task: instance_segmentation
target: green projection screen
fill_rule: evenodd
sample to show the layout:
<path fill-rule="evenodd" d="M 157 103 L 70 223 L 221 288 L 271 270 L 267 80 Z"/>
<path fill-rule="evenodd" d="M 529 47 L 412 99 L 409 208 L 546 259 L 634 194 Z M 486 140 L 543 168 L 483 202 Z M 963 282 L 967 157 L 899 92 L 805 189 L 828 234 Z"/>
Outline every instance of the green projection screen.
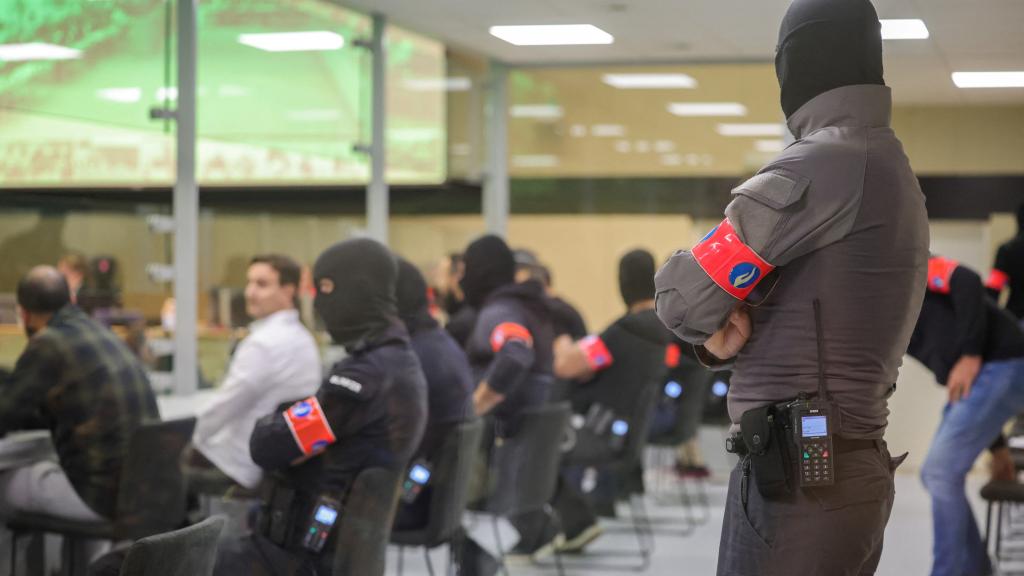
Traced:
<path fill-rule="evenodd" d="M 171 184 L 174 176 L 173 124 L 149 119 L 149 110 L 166 102 L 172 108 L 176 97 L 173 5 L 161 0 L 0 0 L 0 187 L 157 186 Z M 202 185 L 269 185 L 364 184 L 368 179 L 369 159 L 353 147 L 368 142 L 370 123 L 370 56 L 354 43 L 370 35 L 369 17 L 318 0 L 204 0 L 199 3 L 198 126 L 197 174 Z M 387 102 L 388 180 L 393 183 L 439 183 L 446 178 L 446 129 L 444 79 L 445 55 L 441 43 L 394 27 L 388 27 Z"/>

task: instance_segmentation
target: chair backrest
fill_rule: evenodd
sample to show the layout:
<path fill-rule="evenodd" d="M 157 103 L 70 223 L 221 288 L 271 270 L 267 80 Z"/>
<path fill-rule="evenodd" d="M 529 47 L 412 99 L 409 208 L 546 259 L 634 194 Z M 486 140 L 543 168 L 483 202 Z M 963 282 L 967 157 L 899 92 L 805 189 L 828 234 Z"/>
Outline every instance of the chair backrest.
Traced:
<path fill-rule="evenodd" d="M 630 418 L 630 430 L 637 431 L 628 435 L 625 449 L 619 458 L 629 463 L 642 462 L 643 453 L 648 441 L 648 436 L 646 432 L 649 428 L 658 394 L 660 393 L 660 388 L 656 385 L 647 385 L 639 388 Z"/>
<path fill-rule="evenodd" d="M 467 504 L 469 482 L 478 453 L 483 424 L 481 418 L 460 424 L 450 432 L 435 460 L 431 484 L 430 516 L 425 531 L 426 546 L 431 548 L 451 540 L 461 528 L 461 520 Z"/>
<path fill-rule="evenodd" d="M 148 423 L 139 427 L 131 439 L 119 480 L 118 502 L 114 524 L 114 532 L 117 539 L 134 540 L 175 529 L 184 523 L 186 504 L 186 486 L 180 460 L 183 449 L 190 441 L 195 424 L 195 418 Z"/>
<path fill-rule="evenodd" d="M 130 548 L 120 570 L 120 576 L 211 576 L 215 565 L 217 548 L 219 537 L 226 523 L 223 517 L 215 516 L 206 519 L 198 524 L 171 532 L 151 536 L 137 541 Z"/>
<path fill-rule="evenodd" d="M 540 509 L 544 507 L 554 495 L 560 466 L 562 443 L 570 415 L 569 403 L 556 403 L 528 410 L 522 413 L 518 433 L 512 438 L 504 439 L 497 443 L 493 455 L 490 473 L 495 480 L 495 489 L 488 501 L 488 510 L 500 516 Z"/>
<path fill-rule="evenodd" d="M 330 573 L 334 576 L 383 576 L 386 562 L 386 551 L 392 524 L 399 497 L 399 485 L 405 473 L 404 467 L 398 470 L 382 468 L 368 468 L 358 474 L 350 490 L 336 533 L 333 559 L 324 558 L 325 563 L 330 562 Z M 320 573 L 328 573 L 322 565 Z"/>
<path fill-rule="evenodd" d="M 671 429 L 660 435 L 649 440 L 651 444 L 666 446 L 674 446 L 690 440 L 697 434 L 703 417 L 703 412 L 707 402 L 708 393 L 715 378 L 716 374 L 697 362 L 684 357 L 680 360 L 680 365 L 669 372 L 668 378 L 681 386 L 681 394 L 676 403 L 675 420 Z"/>

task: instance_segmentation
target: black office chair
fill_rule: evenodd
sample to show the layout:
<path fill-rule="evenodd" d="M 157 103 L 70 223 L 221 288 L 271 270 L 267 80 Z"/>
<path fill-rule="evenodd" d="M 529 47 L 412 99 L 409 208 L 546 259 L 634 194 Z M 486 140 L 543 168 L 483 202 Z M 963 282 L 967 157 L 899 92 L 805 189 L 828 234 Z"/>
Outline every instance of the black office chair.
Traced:
<path fill-rule="evenodd" d="M 214 516 L 198 524 L 178 530 L 141 539 L 134 543 L 129 549 L 120 570 L 120 576 L 212 576 L 215 565 L 218 539 L 226 523 L 226 518 Z"/>
<path fill-rule="evenodd" d="M 406 547 L 422 547 L 429 574 L 433 576 L 434 571 L 428 551 L 442 545 L 449 545 L 449 573 L 451 569 L 455 543 L 462 537 L 462 517 L 468 501 L 468 483 L 477 454 L 483 427 L 482 419 L 457 425 L 448 436 L 433 464 L 429 509 L 430 513 L 428 524 L 421 530 L 391 531 L 390 542 L 399 546 L 398 565 L 398 575 L 403 574 L 403 552 Z"/>
<path fill-rule="evenodd" d="M 383 576 L 385 572 L 387 547 L 399 496 L 399 487 L 405 473 L 405 465 L 398 469 L 378 468 L 368 468 L 359 473 L 348 495 L 341 518 L 333 536 L 334 543 L 328 542 L 327 546 L 335 551 L 332 556 L 325 556 L 320 563 L 319 573 L 337 576 Z"/>
<path fill-rule="evenodd" d="M 559 522 L 549 503 L 556 491 L 561 458 L 561 443 L 571 412 L 568 403 L 557 403 L 530 409 L 522 413 L 518 432 L 515 437 L 503 440 L 494 447 L 489 476 L 495 480 L 495 487 L 487 503 L 487 511 L 491 514 L 492 526 L 504 574 L 508 575 L 504 548 L 502 544 L 497 519 L 542 510 L 557 526 Z M 564 574 L 560 556 L 556 550 L 555 559 L 559 574 Z"/>
<path fill-rule="evenodd" d="M 20 514 L 8 521 L 7 525 L 12 534 L 11 571 L 13 575 L 17 564 L 17 541 L 25 534 L 54 533 L 64 537 L 64 560 L 66 573 L 74 574 L 79 567 L 76 563 L 75 550 L 78 539 L 120 540 L 135 540 L 178 528 L 185 522 L 186 488 L 179 461 L 182 450 L 190 440 L 195 423 L 194 417 L 180 420 L 142 424 L 131 438 L 120 476 L 116 515 L 111 521 L 97 522 L 80 522 L 38 514 Z"/>

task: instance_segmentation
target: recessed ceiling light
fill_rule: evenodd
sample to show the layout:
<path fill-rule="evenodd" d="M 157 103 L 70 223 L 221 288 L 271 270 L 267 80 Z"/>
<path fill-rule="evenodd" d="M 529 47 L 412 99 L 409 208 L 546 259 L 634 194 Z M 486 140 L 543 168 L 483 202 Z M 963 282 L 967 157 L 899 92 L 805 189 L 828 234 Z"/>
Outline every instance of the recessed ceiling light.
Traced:
<path fill-rule="evenodd" d="M 345 43 L 344 38 L 337 33 L 326 31 L 307 31 L 301 32 L 265 33 L 242 34 L 238 36 L 238 41 L 242 44 L 270 52 L 324 51 L 337 50 L 343 47 Z"/>
<path fill-rule="evenodd" d="M 549 168 L 558 166 L 559 160 L 557 156 L 551 155 L 516 155 L 511 157 L 511 162 L 514 167 L 523 168 Z"/>
<path fill-rule="evenodd" d="M 603 74 L 602 81 L 606 84 L 621 89 L 692 89 L 697 87 L 697 81 L 691 76 L 684 74 L 655 74 L 633 73 L 620 73 L 616 74 Z"/>
<path fill-rule="evenodd" d="M 472 85 L 470 78 L 466 77 L 449 77 L 447 78 L 428 78 L 408 79 L 403 82 L 403 86 L 410 91 L 427 92 L 439 92 L 443 91 L 452 92 L 461 92 L 470 90 Z"/>
<path fill-rule="evenodd" d="M 766 123 L 736 124 L 725 123 L 717 125 L 717 130 L 719 135 L 733 137 L 766 137 L 775 136 L 780 137 L 784 135 L 784 126 L 780 123 Z"/>
<path fill-rule="evenodd" d="M 758 152 L 771 153 L 775 153 L 780 152 L 785 149 L 785 143 L 781 140 L 757 140 L 755 143 L 755 148 Z"/>
<path fill-rule="evenodd" d="M 956 86 L 960 88 L 1024 88 L 1024 71 L 993 71 L 989 72 L 953 72 L 952 79 Z"/>
<path fill-rule="evenodd" d="M 142 89 L 139 87 L 114 87 L 97 90 L 96 95 L 101 99 L 113 102 L 122 103 L 134 103 L 140 101 L 142 94 Z"/>
<path fill-rule="evenodd" d="M 745 116 L 747 113 L 747 108 L 743 105 L 739 103 L 730 103 L 726 102 L 720 103 L 677 102 L 668 104 L 668 110 L 672 115 L 687 117 L 710 117 L 733 116 Z"/>
<path fill-rule="evenodd" d="M 532 25 L 492 26 L 489 30 L 491 35 L 517 46 L 574 45 L 612 44 L 615 40 L 612 35 L 597 27 L 589 24 L 580 24 L 576 25 Z"/>
<path fill-rule="evenodd" d="M 0 44 L 0 61 L 14 62 L 40 60 L 60 60 L 79 59 L 82 54 L 81 50 L 58 45 L 36 42 L 38 43 L 12 44 Z"/>
<path fill-rule="evenodd" d="M 924 22 L 919 19 L 881 19 L 881 33 L 883 40 L 929 39 L 929 32 Z"/>
<path fill-rule="evenodd" d="M 555 105 L 516 105 L 511 107 L 510 113 L 513 118 L 523 118 L 542 119 L 553 120 L 563 117 L 563 107 Z"/>

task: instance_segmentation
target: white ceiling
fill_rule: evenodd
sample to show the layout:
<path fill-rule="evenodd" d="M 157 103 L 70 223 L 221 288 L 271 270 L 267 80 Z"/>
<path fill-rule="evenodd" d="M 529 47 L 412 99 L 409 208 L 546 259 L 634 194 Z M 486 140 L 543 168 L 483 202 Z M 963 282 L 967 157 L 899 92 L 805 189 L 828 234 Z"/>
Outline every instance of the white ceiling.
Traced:
<path fill-rule="evenodd" d="M 595 64 L 620 66 L 632 63 L 681 63 L 703 61 L 770 61 L 775 51 L 778 24 L 790 1 L 781 0 L 341 0 L 359 11 L 383 13 L 394 23 L 453 45 L 517 65 Z M 922 18 L 932 34 L 928 40 L 886 41 L 886 82 L 893 87 L 898 103 L 1024 103 L 1024 89 L 960 90 L 953 85 L 949 75 L 956 70 L 1024 70 L 1024 0 L 874 0 L 880 18 Z M 615 43 L 607 46 L 516 47 L 489 35 L 491 25 L 585 23 L 597 25 L 615 36 Z"/>

